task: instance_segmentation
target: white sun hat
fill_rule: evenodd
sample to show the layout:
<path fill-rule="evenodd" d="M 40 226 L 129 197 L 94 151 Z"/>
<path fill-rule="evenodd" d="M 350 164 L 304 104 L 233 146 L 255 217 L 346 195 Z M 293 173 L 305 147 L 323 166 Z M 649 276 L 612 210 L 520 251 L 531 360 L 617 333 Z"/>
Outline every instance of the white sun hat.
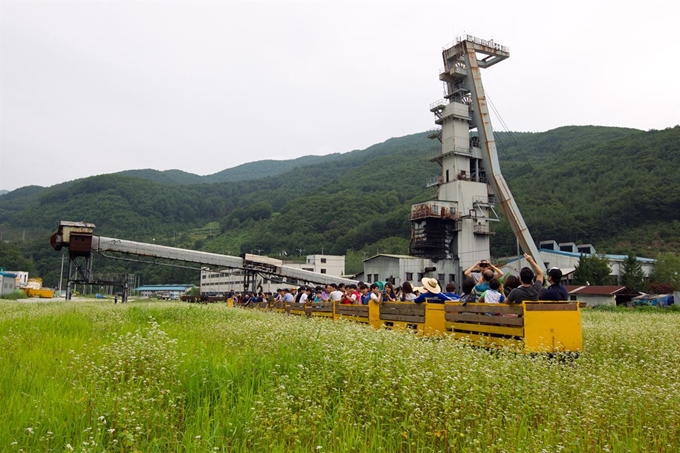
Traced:
<path fill-rule="evenodd" d="M 433 278 L 425 277 L 426 278 L 422 278 L 421 282 L 425 290 L 431 292 L 429 293 L 437 294 L 441 292 L 441 289 L 439 285 L 437 280 Z"/>

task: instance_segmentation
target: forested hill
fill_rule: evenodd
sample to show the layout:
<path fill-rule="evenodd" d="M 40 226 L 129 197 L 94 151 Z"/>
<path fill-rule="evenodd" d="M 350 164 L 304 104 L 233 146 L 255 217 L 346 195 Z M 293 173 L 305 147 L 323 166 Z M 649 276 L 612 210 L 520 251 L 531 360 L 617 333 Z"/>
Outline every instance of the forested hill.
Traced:
<path fill-rule="evenodd" d="M 425 188 L 425 180 L 440 173 L 438 165 L 427 160 L 441 145 L 422 133 L 388 140 L 363 150 L 328 156 L 310 156 L 291 161 L 261 161 L 214 174 L 223 177 L 250 174 L 251 178 L 235 182 L 219 182 L 177 170 L 166 172 L 143 170 L 91 177 L 47 188 L 27 187 L 0 196 L 0 237 L 0 255 L 24 256 L 45 279 L 53 278 L 57 254 L 50 249 L 47 239 L 62 220 L 87 221 L 97 224 L 96 234 L 179 246 L 232 254 L 260 250 L 265 254 L 291 253 L 304 247 L 304 253 L 345 253 L 353 257 L 379 252 L 406 253 L 409 234 L 408 212 L 412 203 L 430 198 L 434 190 Z M 497 134 L 497 142 L 503 171 L 535 240 L 550 239 L 592 243 L 601 251 L 624 253 L 629 250 L 643 256 L 654 256 L 657 251 L 680 251 L 680 132 L 680 127 L 646 132 L 631 129 L 573 126 L 540 133 Z M 506 223 L 498 223 L 491 247 L 495 256 L 515 253 L 515 241 Z M 165 275 L 147 275 L 147 282 L 169 278 Z"/>
<path fill-rule="evenodd" d="M 635 129 L 588 126 L 569 126 L 553 130 L 548 133 L 510 133 L 502 132 L 496 133 L 496 137 L 500 160 L 509 164 L 503 171 L 508 175 L 513 175 L 516 169 L 522 169 L 514 163 L 527 159 L 543 158 L 555 154 L 567 154 L 573 149 L 592 147 L 609 140 L 626 137 L 643 132 Z M 353 153 L 359 153 L 363 151 L 355 151 L 350 153 L 319 156 L 306 156 L 289 160 L 263 160 L 244 164 L 205 176 L 201 176 L 177 170 L 160 171 L 151 169 L 122 171 L 116 174 L 136 177 L 166 184 L 180 184 L 184 185 L 206 183 L 231 182 L 267 178 L 285 173 L 297 168 L 301 168 L 315 164 L 330 164 L 334 161 L 345 159 Z"/>
<path fill-rule="evenodd" d="M 525 160 L 523 167 L 519 159 L 514 159 L 511 165 L 504 165 L 504 173 L 509 174 L 510 185 L 534 238 L 565 240 L 595 244 L 598 250 L 619 253 L 630 251 L 641 256 L 654 257 L 658 251 L 680 251 L 680 126 L 663 130 L 623 134 L 619 137 L 581 146 L 565 148 L 553 154 L 547 152 L 543 158 Z M 574 128 L 562 128 L 557 131 L 568 129 L 574 132 Z M 514 170 L 505 171 L 508 166 Z"/>
<path fill-rule="evenodd" d="M 266 178 L 279 175 L 290 171 L 294 169 L 308 166 L 319 163 L 329 163 L 345 156 L 337 153 L 323 156 L 306 156 L 289 160 L 263 160 L 244 164 L 209 175 L 201 176 L 177 170 L 160 171 L 151 169 L 122 171 L 116 174 L 144 179 L 164 184 L 176 184 L 185 185 L 207 183 L 234 182 Z"/>

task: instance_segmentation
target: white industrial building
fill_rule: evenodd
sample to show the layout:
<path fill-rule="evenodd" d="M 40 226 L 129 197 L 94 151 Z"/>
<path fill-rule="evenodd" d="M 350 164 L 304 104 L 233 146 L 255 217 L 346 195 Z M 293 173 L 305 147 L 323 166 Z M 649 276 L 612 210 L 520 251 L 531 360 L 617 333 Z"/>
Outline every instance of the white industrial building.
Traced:
<path fill-rule="evenodd" d="M 642 293 L 623 286 L 575 286 L 567 285 L 566 288 L 569 293 L 570 300 L 576 300 L 590 307 L 627 305 L 631 305 L 633 299 Z"/>
<path fill-rule="evenodd" d="M 14 273 L 4 272 L 0 272 L 0 295 L 11 294 L 18 288 L 16 285 L 16 276 Z"/>
<path fill-rule="evenodd" d="M 14 271 L 10 270 L 6 272 L 15 275 L 16 285 L 17 288 L 27 287 L 29 280 L 29 273 L 25 271 Z"/>
<path fill-rule="evenodd" d="M 396 285 L 401 285 L 407 281 L 416 286 L 420 286 L 420 282 L 423 277 L 436 278 L 443 288 L 448 282 L 453 282 L 459 285 L 456 281 L 456 268 L 454 263 L 450 260 L 446 259 L 434 261 L 430 259 L 404 255 L 378 254 L 364 261 L 364 272 L 362 278 L 366 283 L 371 283 L 379 281 L 391 281 Z"/>
<path fill-rule="evenodd" d="M 296 263 L 284 263 L 289 267 L 295 267 L 312 272 L 337 276 L 339 277 L 345 275 L 345 256 L 325 255 L 315 254 L 317 255 L 307 255 L 306 260 L 304 264 Z"/>
<path fill-rule="evenodd" d="M 573 274 L 579 262 L 581 255 L 596 255 L 596 251 L 592 245 L 577 245 L 573 243 L 562 243 L 558 244 L 554 241 L 542 241 L 540 244 L 539 254 L 546 269 L 557 267 L 563 272 L 563 281 L 569 283 L 573 281 Z M 611 270 L 610 276 L 614 277 L 615 281 L 619 284 L 622 271 L 622 266 L 627 257 L 626 255 L 622 255 L 604 254 L 605 255 L 597 255 L 607 259 Z M 506 263 L 504 266 L 500 267 L 503 272 L 518 275 L 521 268 L 529 266 L 525 258 L 523 257 L 516 257 L 504 258 L 500 260 Z M 638 257 L 637 260 L 641 265 L 644 276 L 647 277 L 653 272 L 656 261 L 655 259 Z"/>

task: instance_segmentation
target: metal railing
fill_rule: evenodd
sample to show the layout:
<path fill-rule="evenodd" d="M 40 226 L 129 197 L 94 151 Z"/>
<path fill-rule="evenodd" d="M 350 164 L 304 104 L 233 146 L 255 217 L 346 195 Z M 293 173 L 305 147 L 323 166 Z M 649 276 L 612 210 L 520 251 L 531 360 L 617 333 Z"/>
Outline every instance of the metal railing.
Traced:
<path fill-rule="evenodd" d="M 449 43 L 442 47 L 443 51 L 447 50 L 464 41 L 472 42 L 476 44 L 492 48 L 496 50 L 509 53 L 510 50 L 509 47 L 501 45 L 496 43 L 492 40 L 484 40 L 468 34 L 466 34 L 457 37 L 455 41 Z"/>
<path fill-rule="evenodd" d="M 486 196 L 474 196 L 473 199 L 473 206 L 476 205 L 495 205 L 495 196 L 493 195 L 490 195 Z"/>
<path fill-rule="evenodd" d="M 457 209 L 457 202 L 436 200 L 429 201 L 413 205 L 411 211 L 410 219 L 412 220 L 430 217 L 434 217 L 455 219 L 458 218 Z"/>
<path fill-rule="evenodd" d="M 426 186 L 427 188 L 437 186 L 443 183 L 443 178 L 440 174 L 440 176 L 436 176 L 432 177 L 426 179 Z"/>
<path fill-rule="evenodd" d="M 429 108 L 432 109 L 433 109 L 440 106 L 445 107 L 448 103 L 448 101 L 447 100 L 442 98 L 430 104 Z"/>

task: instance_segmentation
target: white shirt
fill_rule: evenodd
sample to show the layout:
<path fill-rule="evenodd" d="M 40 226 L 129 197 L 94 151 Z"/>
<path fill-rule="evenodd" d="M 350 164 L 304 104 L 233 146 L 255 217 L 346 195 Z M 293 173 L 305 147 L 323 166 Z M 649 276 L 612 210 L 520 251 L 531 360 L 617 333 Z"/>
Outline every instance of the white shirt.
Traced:
<path fill-rule="evenodd" d="M 338 290 L 333 290 L 329 295 L 329 300 L 334 301 L 340 301 L 342 298 L 343 294 L 342 292 Z"/>

